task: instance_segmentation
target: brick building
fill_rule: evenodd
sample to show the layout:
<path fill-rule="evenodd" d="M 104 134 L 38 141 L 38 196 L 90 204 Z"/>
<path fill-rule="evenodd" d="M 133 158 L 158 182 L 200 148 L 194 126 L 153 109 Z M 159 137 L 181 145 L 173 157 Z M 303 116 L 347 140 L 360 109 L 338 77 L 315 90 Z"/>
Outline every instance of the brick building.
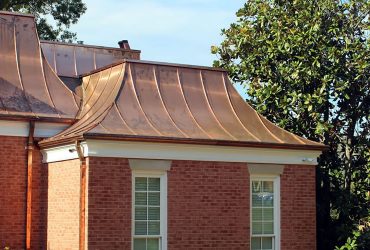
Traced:
<path fill-rule="evenodd" d="M 133 249 L 137 250 L 210 249 L 316 249 L 315 165 L 324 145 L 297 136 L 279 128 L 254 111 L 237 93 L 224 70 L 215 68 L 144 61 L 140 60 L 140 51 L 131 49 L 127 41 L 121 41 L 118 48 L 114 48 L 42 41 L 38 40 L 33 16 L 0 12 L 0 147 L 0 250 L 7 246 L 11 249 Z"/>

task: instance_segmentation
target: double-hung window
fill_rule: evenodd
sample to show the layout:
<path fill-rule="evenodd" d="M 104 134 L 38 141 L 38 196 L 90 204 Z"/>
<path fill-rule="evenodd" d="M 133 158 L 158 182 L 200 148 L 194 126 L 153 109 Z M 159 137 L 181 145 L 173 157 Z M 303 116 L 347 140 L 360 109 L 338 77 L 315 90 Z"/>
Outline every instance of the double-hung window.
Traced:
<path fill-rule="evenodd" d="M 251 250 L 279 250 L 279 200 L 279 177 L 273 177 L 269 178 L 265 177 L 253 177 L 251 180 Z"/>
<path fill-rule="evenodd" d="M 133 185 L 133 250 L 166 250 L 166 178 L 165 174 L 161 175 L 149 174 L 142 173 L 140 174 L 133 174 Z"/>

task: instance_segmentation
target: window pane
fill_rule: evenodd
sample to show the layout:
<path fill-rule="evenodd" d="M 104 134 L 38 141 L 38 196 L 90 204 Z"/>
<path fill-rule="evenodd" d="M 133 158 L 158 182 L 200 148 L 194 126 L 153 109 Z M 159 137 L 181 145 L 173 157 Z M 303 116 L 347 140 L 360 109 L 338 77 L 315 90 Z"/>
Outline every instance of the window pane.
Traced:
<path fill-rule="evenodd" d="M 253 222 L 252 225 L 252 233 L 255 234 L 262 234 L 262 222 Z"/>
<path fill-rule="evenodd" d="M 148 224 L 148 235 L 159 235 L 160 233 L 160 223 L 158 222 L 149 221 Z"/>
<path fill-rule="evenodd" d="M 262 221 L 262 208 L 253 208 L 252 211 L 252 220 L 255 221 Z"/>
<path fill-rule="evenodd" d="M 146 239 L 134 239 L 134 250 L 146 250 Z"/>
<path fill-rule="evenodd" d="M 273 238 L 271 237 L 263 237 L 262 240 L 262 249 L 265 250 L 272 250 L 272 247 L 273 243 L 272 245 Z"/>
<path fill-rule="evenodd" d="M 160 193 L 158 192 L 154 192 L 156 193 L 148 193 L 148 204 L 151 205 L 159 206 L 160 204 Z"/>
<path fill-rule="evenodd" d="M 147 242 L 147 250 L 159 250 L 159 239 L 148 239 Z"/>
<path fill-rule="evenodd" d="M 160 208 L 158 207 L 149 207 L 148 219 L 151 220 L 160 220 Z"/>
<path fill-rule="evenodd" d="M 262 187 L 263 185 L 263 189 L 262 192 L 266 192 L 273 193 L 273 182 L 271 181 L 264 181 Z"/>
<path fill-rule="evenodd" d="M 263 219 L 266 221 L 273 220 L 273 208 L 263 208 Z"/>
<path fill-rule="evenodd" d="M 271 193 L 267 193 L 263 194 L 263 201 L 262 203 L 264 207 L 273 207 L 273 194 Z"/>
<path fill-rule="evenodd" d="M 145 192 L 136 192 L 135 195 L 135 205 L 147 205 L 147 193 Z"/>
<path fill-rule="evenodd" d="M 251 249 L 254 250 L 260 250 L 261 248 L 261 238 L 259 237 L 253 237 L 251 241 Z"/>
<path fill-rule="evenodd" d="M 143 177 L 136 177 L 135 180 L 135 191 L 147 191 L 147 178 Z"/>
<path fill-rule="evenodd" d="M 252 197 L 252 207 L 261 207 L 262 205 L 262 195 L 257 194 L 253 194 Z"/>
<path fill-rule="evenodd" d="M 147 207 L 135 207 L 135 220 L 147 220 Z"/>
<path fill-rule="evenodd" d="M 273 226 L 273 222 L 263 222 L 263 233 L 266 234 L 272 234 L 274 233 Z"/>
<path fill-rule="evenodd" d="M 148 178 L 149 186 L 149 191 L 160 191 L 160 178 Z"/>
<path fill-rule="evenodd" d="M 147 222 L 145 221 L 135 221 L 135 235 L 147 235 Z"/>
<path fill-rule="evenodd" d="M 262 191 L 262 182 L 260 181 L 252 181 L 252 193 L 258 193 Z"/>

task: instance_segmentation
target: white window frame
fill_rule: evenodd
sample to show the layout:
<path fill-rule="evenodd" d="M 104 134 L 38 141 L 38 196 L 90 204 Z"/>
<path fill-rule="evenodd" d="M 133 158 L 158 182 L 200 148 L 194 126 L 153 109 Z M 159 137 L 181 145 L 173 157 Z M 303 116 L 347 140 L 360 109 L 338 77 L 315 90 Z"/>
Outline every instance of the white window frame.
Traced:
<path fill-rule="evenodd" d="M 134 249 L 134 238 L 150 238 L 150 235 L 146 236 L 138 236 L 140 237 L 135 236 L 135 178 L 138 177 L 156 178 L 160 178 L 160 236 L 160 250 L 167 250 L 167 171 L 161 171 L 139 170 L 132 170 L 132 196 L 131 200 L 132 206 L 131 220 L 132 224 L 131 247 L 132 250 Z"/>
<path fill-rule="evenodd" d="M 274 175 L 262 174 L 264 175 L 258 174 L 260 175 L 251 175 L 250 178 L 250 193 L 249 191 L 250 199 L 250 238 L 249 236 L 250 242 L 250 249 L 252 249 L 252 237 L 273 237 L 273 250 L 280 250 L 280 230 L 280 179 L 280 175 Z M 252 182 L 255 181 L 273 181 L 274 195 L 274 205 L 273 203 L 274 211 L 274 234 L 272 235 L 253 235 L 252 230 Z"/>

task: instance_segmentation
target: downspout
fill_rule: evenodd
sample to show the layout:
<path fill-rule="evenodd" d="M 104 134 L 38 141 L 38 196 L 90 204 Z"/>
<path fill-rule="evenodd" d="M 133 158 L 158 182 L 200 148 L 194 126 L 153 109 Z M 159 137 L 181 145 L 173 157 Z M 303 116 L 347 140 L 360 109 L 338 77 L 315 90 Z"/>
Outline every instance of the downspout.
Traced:
<path fill-rule="evenodd" d="M 33 160 L 34 138 L 34 128 L 35 126 L 34 121 L 30 121 L 29 126 L 29 133 L 27 145 L 26 150 L 27 148 L 27 201 L 26 222 L 26 249 L 29 250 L 31 249 L 31 239 L 32 207 L 32 182 L 33 164 Z"/>
<path fill-rule="evenodd" d="M 86 236 L 85 227 L 85 213 L 86 201 L 85 203 L 86 195 L 86 160 L 82 151 L 80 141 L 76 141 L 75 144 L 76 149 L 80 162 L 80 217 L 79 238 L 79 248 L 80 250 L 84 250 L 85 248 L 85 234 Z"/>

